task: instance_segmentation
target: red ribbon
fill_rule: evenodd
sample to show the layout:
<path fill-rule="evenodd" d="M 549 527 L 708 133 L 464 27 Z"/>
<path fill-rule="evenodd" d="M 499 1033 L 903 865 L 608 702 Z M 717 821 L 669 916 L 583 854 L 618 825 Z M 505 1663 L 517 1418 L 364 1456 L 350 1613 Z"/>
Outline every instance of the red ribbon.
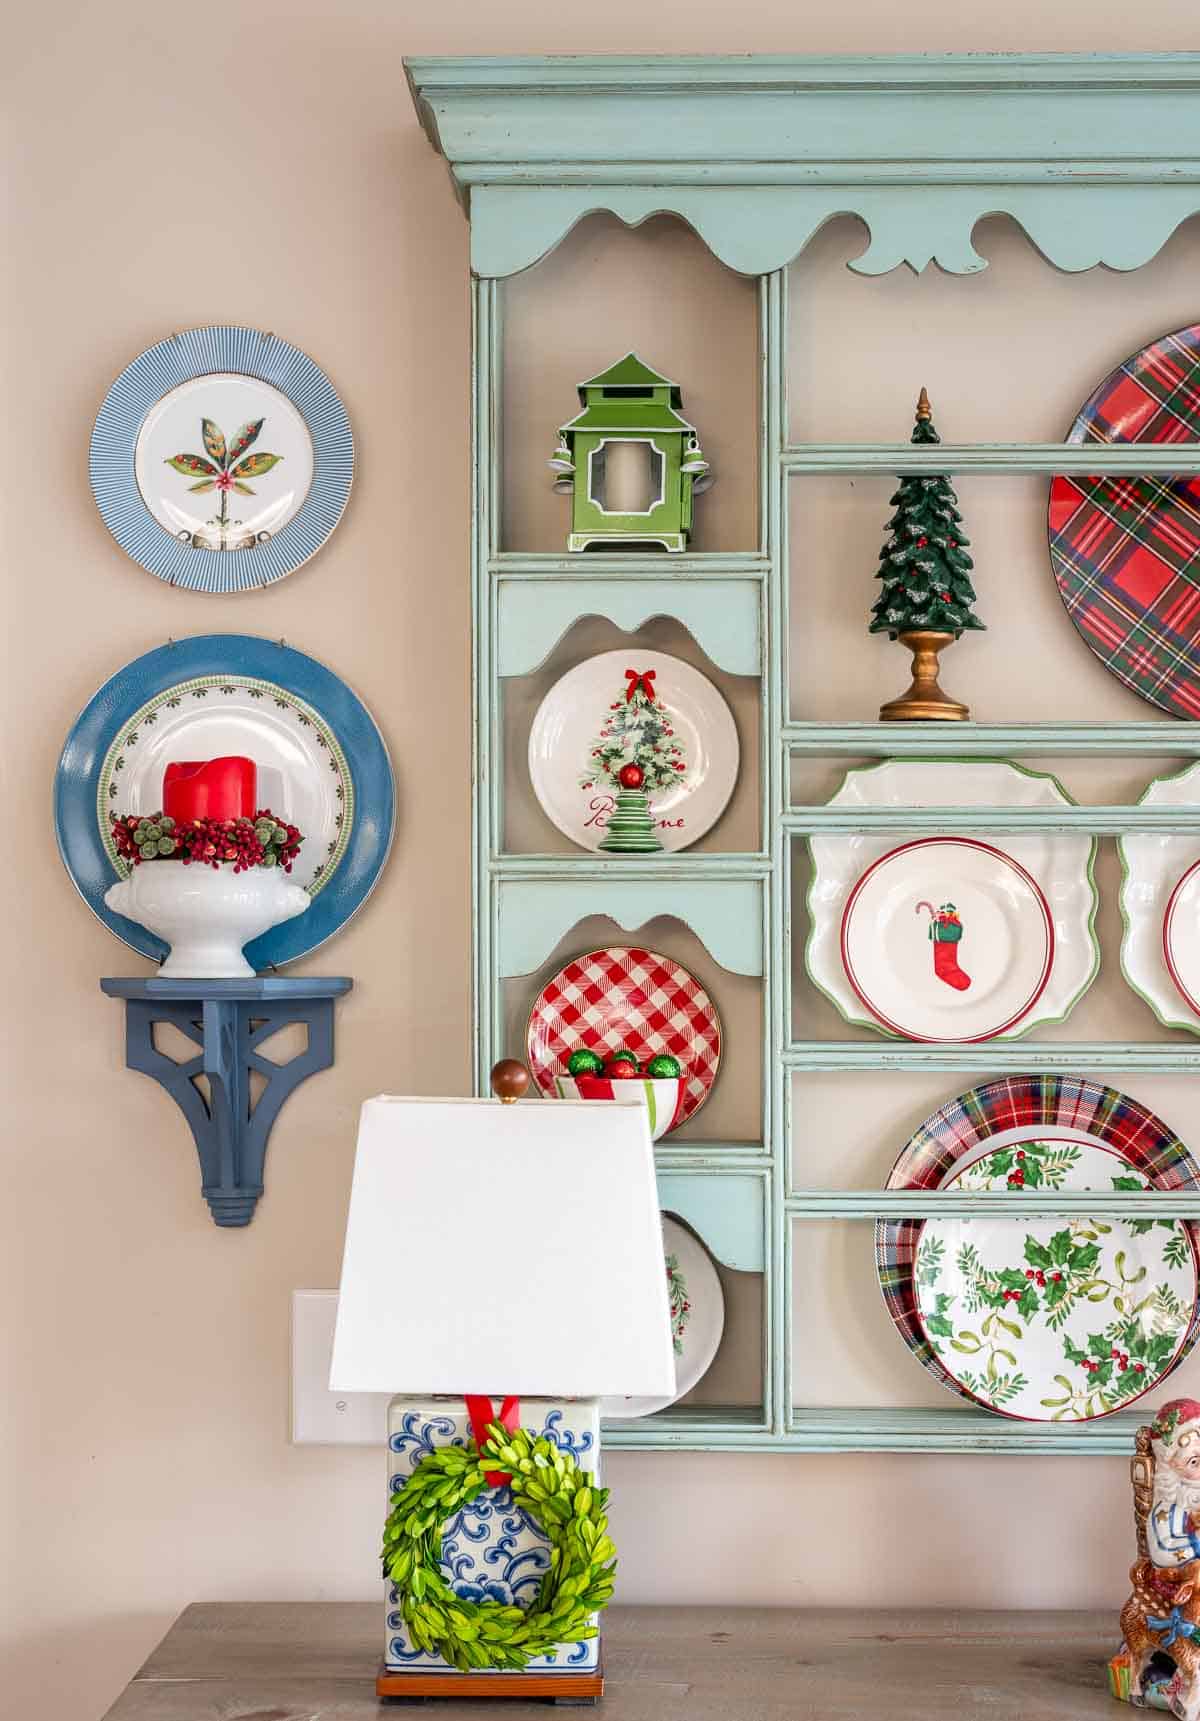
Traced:
<path fill-rule="evenodd" d="M 626 693 L 626 703 L 631 702 L 640 687 L 647 699 L 654 701 L 655 693 L 652 684 L 656 676 L 656 671 L 652 669 L 644 670 L 640 673 L 633 669 L 626 669 L 625 674 L 629 683 Z"/>
<path fill-rule="evenodd" d="M 481 1451 L 488 1437 L 489 1426 L 497 1421 L 511 1434 L 519 1424 L 520 1411 L 519 1400 L 515 1395 L 504 1398 L 499 1414 L 495 1412 L 490 1397 L 486 1395 L 464 1394 L 465 1402 L 473 1436 Z M 488 1485 L 496 1487 L 505 1485 L 511 1481 L 511 1474 L 500 1471 L 489 1471 L 485 1478 Z"/>

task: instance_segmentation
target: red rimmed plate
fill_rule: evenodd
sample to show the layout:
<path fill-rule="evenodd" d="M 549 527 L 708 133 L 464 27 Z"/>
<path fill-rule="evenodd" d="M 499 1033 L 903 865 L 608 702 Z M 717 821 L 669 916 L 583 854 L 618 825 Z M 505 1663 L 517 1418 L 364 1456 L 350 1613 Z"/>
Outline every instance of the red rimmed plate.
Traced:
<path fill-rule="evenodd" d="M 564 1075 L 570 1053 L 585 1046 L 604 1057 L 626 1048 L 643 1061 L 664 1052 L 676 1058 L 684 1071 L 684 1083 L 672 1129 L 684 1122 L 703 1105 L 717 1076 L 721 1051 L 721 1027 L 714 1004 L 694 976 L 671 958 L 638 947 L 608 947 L 592 950 L 572 960 L 549 981 L 534 1001 L 527 1026 L 526 1047 L 530 1069 L 541 1092 L 553 1097 L 556 1077 Z"/>
<path fill-rule="evenodd" d="M 1056 952 L 1053 918 L 1042 888 L 1024 866 L 1000 849 L 976 839 L 930 837 L 903 843 L 875 861 L 858 879 L 843 909 L 840 936 L 841 958 L 846 977 L 861 1002 L 885 1028 L 908 1039 L 926 1041 L 980 1041 L 1008 1032 L 1030 1013 L 1047 986 Z"/>
<path fill-rule="evenodd" d="M 1051 481 L 1048 524 L 1051 561 L 1064 604 L 1081 637 L 1108 670 L 1135 693 L 1169 714 L 1190 719 L 1200 718 L 1200 476 L 1056 477 Z M 1129 358 L 1102 382 L 1083 407 L 1066 439 L 1071 443 L 1166 443 L 1200 440 L 1200 324 L 1166 334 Z"/>
<path fill-rule="evenodd" d="M 1200 1167 L 1185 1146 L 1160 1118 L 1126 1094 L 1080 1078 L 1060 1076 L 1015 1076 L 996 1079 L 950 1100 L 922 1124 L 902 1150 L 884 1187 L 891 1189 L 939 1190 L 981 1160 L 1010 1149 L 1016 1154 L 1025 1142 L 1097 1144 L 1120 1156 L 1152 1189 L 1200 1189 Z M 875 1221 L 876 1270 L 887 1309 L 903 1341 L 932 1376 L 961 1398 L 978 1403 L 970 1391 L 950 1374 L 926 1338 L 920 1311 L 917 1280 L 923 1219 L 881 1220 Z M 1196 1307 L 1172 1367 L 1183 1361 L 1200 1337 L 1200 1306 Z M 1199 1227 L 1189 1221 L 1185 1226 L 1196 1248 Z"/>
<path fill-rule="evenodd" d="M 1183 873 L 1172 890 L 1163 918 L 1163 946 L 1164 960 L 1171 979 L 1185 1002 L 1193 1012 L 1200 1016 L 1200 859 Z"/>

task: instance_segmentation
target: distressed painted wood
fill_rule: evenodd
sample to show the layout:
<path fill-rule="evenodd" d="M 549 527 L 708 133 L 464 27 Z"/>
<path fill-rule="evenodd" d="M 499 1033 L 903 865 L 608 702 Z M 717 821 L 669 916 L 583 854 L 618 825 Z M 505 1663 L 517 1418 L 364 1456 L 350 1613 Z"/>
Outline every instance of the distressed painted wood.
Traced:
<path fill-rule="evenodd" d="M 1068 1721 L 1109 1721 L 1116 1712 L 1106 1691 L 1105 1664 L 1113 1649 L 1114 1619 L 1109 1611 L 992 1612 L 842 1609 L 616 1608 L 605 1614 L 606 1694 L 602 1711 L 609 1721 L 796 1721 L 800 1717 L 855 1721 L 878 1713 L 884 1693 L 889 1721 L 932 1721 L 1022 1715 Z M 381 1712 L 374 1690 L 378 1606 L 373 1602 L 197 1603 L 186 1609 L 105 1717 L 112 1721 L 378 1721 Z M 478 1704 L 450 1701 L 437 1707 L 438 1721 L 479 1721 Z M 513 1721 L 547 1715 L 545 1704 L 513 1704 L 502 1711 Z"/>
<path fill-rule="evenodd" d="M 1155 721 L 1120 723 L 1080 722 L 1033 724 L 955 724 L 950 735 L 945 722 L 824 724 L 815 722 L 788 722 L 782 729 L 782 744 L 795 755 L 913 758 L 999 758 L 1033 754 L 1054 757 L 1075 755 L 1171 757 L 1200 753 L 1200 725 L 1165 718 Z"/>
<path fill-rule="evenodd" d="M 1042 1042 L 1025 1038 L 965 1044 L 906 1043 L 898 1040 L 793 1042 L 784 1050 L 783 1061 L 790 1070 L 810 1072 L 844 1070 L 877 1071 L 917 1069 L 970 1075 L 1039 1072 L 1056 1072 L 1071 1075 L 1117 1072 L 1200 1073 L 1200 1039 L 1158 1043 Z"/>
<path fill-rule="evenodd" d="M 497 886 L 496 970 L 498 977 L 531 973 L 545 960 L 572 927 L 589 916 L 605 915 L 626 933 L 634 934 L 651 919 L 664 915 L 680 919 L 693 930 L 715 961 L 732 972 L 756 976 L 763 974 L 764 950 L 762 885 L 749 879 L 691 880 L 666 876 L 621 879 L 609 876 L 588 882 L 560 878 L 529 881 L 503 879 Z"/>
<path fill-rule="evenodd" d="M 1154 256 L 1181 221 L 1200 208 L 1200 55 L 1182 54 L 843 57 L 757 56 L 694 58 L 593 57 L 411 60 L 406 65 L 412 94 L 431 141 L 445 155 L 472 220 L 472 266 L 480 276 L 506 276 L 533 263 L 589 212 L 607 209 L 631 225 L 665 209 L 682 215 L 729 268 L 763 275 L 784 267 L 832 215 L 855 212 L 870 229 L 870 244 L 851 267 L 867 275 L 935 260 L 946 271 L 971 274 L 987 266 L 970 241 L 979 218 L 1001 210 L 1019 222 L 1045 256 L 1061 269 L 1136 268 Z"/>
<path fill-rule="evenodd" d="M 203 1196 L 218 1227 L 237 1228 L 250 1224 L 263 1189 L 264 1162 L 271 1130 L 284 1102 L 306 1078 L 332 1065 L 334 1054 L 334 1000 L 352 989 L 351 979 L 267 979 L 244 980 L 102 979 L 101 990 L 126 1002 L 126 1067 L 155 1079 L 179 1106 L 191 1131 L 200 1161 Z M 303 1024 L 308 1038 L 304 1050 L 282 1065 L 263 1055 L 261 1046 L 282 1028 Z M 198 1048 L 194 1057 L 178 1062 L 155 1046 L 155 1025 L 170 1024 Z M 256 1074 L 266 1083 L 252 1104 L 250 1075 Z M 198 1075 L 207 1079 L 207 1101 L 194 1083 Z"/>
<path fill-rule="evenodd" d="M 673 581 L 622 577 L 614 581 L 592 577 L 589 556 L 587 573 L 577 564 L 571 576 L 527 582 L 500 576 L 496 581 L 498 652 L 497 673 L 502 676 L 527 675 L 542 664 L 568 629 L 584 616 L 600 615 L 630 634 L 660 615 L 681 621 L 714 664 L 731 674 L 749 676 L 762 673 L 761 586 L 759 580 L 715 579 Z"/>
<path fill-rule="evenodd" d="M 787 449 L 781 457 L 784 469 L 793 476 L 812 474 L 874 474 L 890 478 L 910 474 L 956 474 L 1005 475 L 1069 474 L 1087 476 L 1192 473 L 1200 470 L 1200 443 L 1178 443 L 1154 445 L 1042 444 L 942 444 L 933 451 L 934 459 L 928 458 L 929 448 L 906 445 L 874 444 L 819 444 Z"/>
<path fill-rule="evenodd" d="M 1190 757 L 1200 753 L 1200 725 L 1169 722 L 947 725 L 793 723 L 788 717 L 788 502 L 807 473 L 1141 473 L 1200 470 L 1200 444 L 1138 449 L 1002 443 L 912 450 L 911 445 L 788 445 L 787 265 L 830 214 L 858 212 L 871 237 L 851 267 L 870 275 L 905 263 L 969 274 L 984 266 L 970 239 L 981 214 L 1007 211 L 1060 269 L 1140 266 L 1200 204 L 1200 55 L 1046 55 L 809 59 L 792 56 L 661 60 L 633 57 L 411 61 L 406 69 L 429 138 L 446 156 L 473 227 L 473 579 L 475 1058 L 478 1092 L 505 1046 L 502 981 L 536 968 L 579 919 L 605 913 L 631 934 L 654 913 L 672 914 L 689 925 L 720 964 L 763 978 L 761 1142 L 658 1144 L 663 1194 L 724 1259 L 748 1259 L 745 1215 L 726 1219 L 720 1199 L 742 1180 L 757 1193 L 766 1358 L 761 1405 L 678 1408 L 611 1432 L 616 1445 L 671 1449 L 1112 1452 L 1128 1450 L 1129 1419 L 1049 1429 L 962 1410 L 793 1411 L 792 1353 L 804 1354 L 803 1310 L 793 1310 L 791 1262 L 806 1220 L 866 1220 L 878 1208 L 880 1192 L 790 1188 L 791 1135 L 803 1135 L 803 1076 L 822 1070 L 922 1069 L 960 1076 L 1002 1070 L 1194 1071 L 1200 1050 L 1182 1037 L 1132 1046 L 1030 1042 L 944 1047 L 886 1041 L 790 1042 L 791 857 L 808 831 L 1200 830 L 1200 808 L 852 809 L 792 805 L 788 772 L 797 756 L 956 758 L 1043 754 Z M 500 550 L 501 277 L 532 264 L 592 209 L 635 223 L 664 210 L 690 221 L 719 259 L 759 278 L 759 541 L 734 554 L 573 556 Z M 581 615 L 600 612 L 631 632 L 655 614 L 680 618 L 721 667 L 760 675 L 761 831 L 758 854 L 657 856 L 651 859 L 503 854 L 503 676 L 529 673 Z M 1155 1213 L 1193 1212 L 1186 1197 L 1163 1198 Z M 1108 1198 L 1113 1214 L 1159 1197 Z M 1048 1211 L 1075 1211 L 1068 1197 L 1045 1196 Z"/>
<path fill-rule="evenodd" d="M 762 1273 L 765 1267 L 764 1200 L 762 1175 L 721 1172 L 717 1175 L 659 1169 L 658 1184 L 661 1207 L 685 1220 L 703 1237 L 712 1254 L 735 1270 Z"/>

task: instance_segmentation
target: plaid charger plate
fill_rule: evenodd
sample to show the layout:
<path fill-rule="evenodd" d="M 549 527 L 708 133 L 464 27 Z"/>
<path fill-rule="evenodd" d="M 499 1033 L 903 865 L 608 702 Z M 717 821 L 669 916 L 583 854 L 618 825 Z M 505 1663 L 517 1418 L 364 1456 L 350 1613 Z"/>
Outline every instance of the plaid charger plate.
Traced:
<path fill-rule="evenodd" d="M 717 1074 L 721 1051 L 721 1026 L 710 996 L 689 971 L 668 957 L 636 947 L 610 947 L 593 950 L 573 959 L 548 982 L 534 1001 L 527 1028 L 527 1053 L 534 1080 L 543 1093 L 555 1096 L 554 1076 L 565 1074 L 569 1055 L 580 1047 L 595 1050 L 602 1058 L 627 1048 L 642 1061 L 664 1052 L 677 1058 L 685 1074 L 674 1129 L 695 1113 L 707 1098 Z"/>
<path fill-rule="evenodd" d="M 1188 477 L 1055 477 L 1051 483 L 1048 520 L 1050 556 L 1062 600 L 1081 637 L 1109 671 L 1134 692 L 1167 713 L 1187 719 L 1200 718 L 1200 475 Z M 1162 336 L 1113 371 L 1087 401 L 1066 439 L 1072 443 L 1186 442 L 1200 440 L 1200 324 Z"/>
<path fill-rule="evenodd" d="M 1045 1130 L 1070 1130 L 1092 1138 L 1127 1160 L 1157 1189 L 1200 1188 L 1200 1168 L 1186 1147 L 1161 1119 L 1126 1094 L 1078 1077 L 1026 1075 L 1000 1078 L 959 1095 L 930 1116 L 906 1143 L 887 1180 L 885 1188 L 934 1190 L 943 1187 L 965 1161 L 986 1152 L 988 1140 L 1024 1129 L 1032 1140 Z M 927 1340 L 919 1311 L 915 1269 L 924 1219 L 877 1219 L 874 1230 L 877 1277 L 888 1312 L 904 1343 L 930 1373 L 956 1395 L 974 1404 L 975 1398 L 949 1374 Z M 1174 1366 L 1178 1366 L 1200 1338 L 1200 1309 L 1198 1305 Z M 1200 1226 L 1188 1224 L 1194 1241 L 1200 1245 Z"/>

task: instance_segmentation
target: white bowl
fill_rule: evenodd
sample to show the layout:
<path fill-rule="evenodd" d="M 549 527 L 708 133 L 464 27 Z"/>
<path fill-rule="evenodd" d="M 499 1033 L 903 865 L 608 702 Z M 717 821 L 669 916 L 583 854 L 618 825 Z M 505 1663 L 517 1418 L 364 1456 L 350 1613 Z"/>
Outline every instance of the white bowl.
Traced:
<path fill-rule="evenodd" d="M 252 978 L 255 973 L 242 954 L 243 946 L 269 929 L 304 912 L 312 902 L 306 890 L 291 882 L 281 868 L 254 867 L 235 874 L 231 866 L 213 867 L 167 859 L 147 862 L 132 869 L 130 876 L 108 888 L 104 902 L 116 912 L 143 925 L 170 945 L 170 954 L 158 972 L 165 978 Z"/>
<path fill-rule="evenodd" d="M 631 1105 L 642 1105 L 647 1110 L 651 1139 L 656 1141 L 674 1126 L 679 1104 L 682 1078 L 647 1078 L 643 1077 L 611 1079 L 601 1076 L 554 1076 L 556 1097 L 564 1099 L 604 1100 Z"/>

